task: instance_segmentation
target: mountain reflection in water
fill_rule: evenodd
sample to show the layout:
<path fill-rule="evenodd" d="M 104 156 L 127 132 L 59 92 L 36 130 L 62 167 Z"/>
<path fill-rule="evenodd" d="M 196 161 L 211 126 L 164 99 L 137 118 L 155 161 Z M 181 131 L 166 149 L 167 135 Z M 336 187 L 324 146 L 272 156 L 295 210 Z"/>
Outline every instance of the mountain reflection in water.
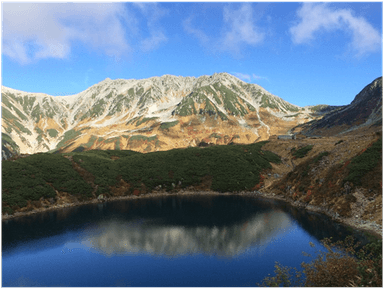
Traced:
<path fill-rule="evenodd" d="M 347 234 L 352 234 L 358 239 L 363 242 L 362 236 L 356 231 L 352 231 L 326 217 L 294 208 L 284 203 L 275 201 L 241 196 L 193 196 L 162 196 L 146 199 L 123 200 L 63 209 L 55 211 L 50 211 L 4 221 L 2 223 L 2 243 L 3 255 L 8 254 L 24 243 L 34 241 L 33 251 L 51 246 L 44 239 L 61 235 L 69 231 L 78 233 L 83 243 L 107 254 L 135 252 L 145 252 L 168 255 L 201 253 L 223 255 L 237 255 L 251 245 L 264 245 L 276 235 L 288 231 L 294 221 L 304 228 L 307 232 L 318 240 L 328 237 L 333 236 L 334 240 L 343 239 Z M 60 238 L 57 242 L 75 242 L 71 239 L 64 240 Z"/>
<path fill-rule="evenodd" d="M 351 232 L 327 218 L 290 207 L 286 204 L 276 201 L 236 195 L 202 196 L 174 196 L 170 195 L 144 199 L 121 200 L 69 208 L 10 219 L 2 222 L 2 286 L 105 287 L 113 286 L 154 287 L 194 287 L 253 286 L 273 271 L 276 260 L 285 266 L 299 267 L 308 257 L 302 255 L 302 251 L 308 252 L 310 241 L 320 247 L 319 239 L 333 236 L 334 240 L 343 239 Z"/>
<path fill-rule="evenodd" d="M 256 213 L 243 223 L 237 223 L 227 226 L 207 226 L 197 225 L 194 227 L 176 226 L 160 218 L 141 221 L 131 221 L 111 220 L 99 223 L 97 228 L 92 228 L 83 243 L 89 243 L 93 247 L 107 254 L 132 253 L 149 253 L 154 254 L 177 255 L 196 254 L 203 253 L 207 255 L 233 256 L 243 252 L 251 246 L 258 245 L 265 245 L 276 235 L 284 229 L 288 229 L 291 225 L 290 219 L 285 213 L 269 210 L 266 212 Z"/>

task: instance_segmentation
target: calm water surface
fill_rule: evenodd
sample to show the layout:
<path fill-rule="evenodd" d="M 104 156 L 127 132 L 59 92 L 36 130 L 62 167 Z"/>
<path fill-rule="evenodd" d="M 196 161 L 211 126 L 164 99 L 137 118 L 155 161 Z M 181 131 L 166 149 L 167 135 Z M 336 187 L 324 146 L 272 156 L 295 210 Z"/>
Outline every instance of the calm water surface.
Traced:
<path fill-rule="evenodd" d="M 303 256 L 302 252 L 312 253 L 322 248 L 318 241 L 325 237 L 344 238 L 349 231 L 328 219 L 315 214 L 309 214 L 278 202 L 239 196 L 166 196 L 150 199 L 140 199 L 120 201 L 69 208 L 22 217 L 2 222 L 2 286 L 56 286 L 94 287 L 123 286 L 176 286 L 180 287 L 217 286 L 254 286 L 270 273 L 273 273 L 275 260 L 286 266 L 295 266 L 299 268 L 302 261 L 310 261 L 310 257 Z M 316 249 L 311 248 L 308 242 L 314 242 Z M 357 232 L 351 232 L 360 238 Z"/>

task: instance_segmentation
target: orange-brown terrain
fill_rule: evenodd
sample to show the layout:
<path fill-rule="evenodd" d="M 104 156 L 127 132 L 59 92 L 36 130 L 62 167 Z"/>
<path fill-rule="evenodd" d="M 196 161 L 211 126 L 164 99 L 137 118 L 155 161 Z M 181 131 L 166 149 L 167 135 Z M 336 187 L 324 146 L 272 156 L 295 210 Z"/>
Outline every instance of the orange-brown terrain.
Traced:
<path fill-rule="evenodd" d="M 349 171 L 348 166 L 353 158 L 361 154 L 382 136 L 381 131 L 364 134 L 347 135 L 340 137 L 309 138 L 298 140 L 272 140 L 262 148 L 273 152 L 282 157 L 282 164 L 272 164 L 272 169 L 265 173 L 264 187 L 259 190 L 264 195 L 285 199 L 297 206 L 303 206 L 308 209 L 322 212 L 351 225 L 373 230 L 380 229 L 375 232 L 382 232 L 382 160 L 380 159 L 374 169 L 361 178 L 362 184 L 357 186 L 350 182 L 343 182 Z M 294 151 L 310 145 L 314 147 L 302 158 L 297 158 L 293 155 Z M 328 152 L 319 161 L 315 162 L 316 157 L 325 152 Z"/>
<path fill-rule="evenodd" d="M 184 86 L 184 92 L 177 94 L 180 102 L 175 106 L 161 106 L 170 101 L 169 97 L 161 98 L 159 104 L 138 105 L 143 97 L 136 101 L 135 107 L 147 112 L 158 110 L 152 117 L 141 115 L 127 107 L 122 109 L 117 116 L 110 113 L 118 109 L 110 101 L 108 111 L 101 110 L 100 115 L 91 114 L 67 115 L 65 122 L 55 118 L 36 116 L 37 124 L 35 129 L 32 124 L 23 128 L 9 109 L 28 108 L 17 96 L 9 95 L 8 106 L 2 103 L 6 118 L 2 127 L 4 132 L 14 131 L 13 140 L 7 136 L 7 149 L 19 145 L 22 154 L 25 147 L 32 147 L 34 143 L 40 147 L 55 143 L 57 152 L 65 153 L 96 149 L 101 150 L 131 150 L 143 153 L 198 146 L 249 144 L 269 139 L 262 149 L 277 154 L 283 161 L 279 164 L 272 163 L 272 168 L 262 172 L 260 183 L 246 192 L 234 192 L 258 195 L 286 200 L 296 206 L 303 206 L 310 210 L 322 212 L 345 223 L 382 234 L 382 154 L 381 150 L 382 128 L 382 79 L 378 78 L 360 92 L 350 105 L 336 108 L 300 108 L 289 104 L 257 87 L 251 87 L 225 74 L 216 76 L 218 82 L 208 82 L 204 77 L 195 92 L 188 92 Z M 200 183 L 182 190 L 176 184 L 171 192 L 158 188 L 151 190 L 145 187 L 132 189 L 130 184 L 121 179 L 117 184 L 108 188 L 107 198 L 127 197 L 132 198 L 162 193 L 184 193 L 211 192 L 212 178 L 205 176 Z M 56 191 L 58 201 L 53 204 L 50 200 L 29 201 L 27 206 L 19 210 L 14 214 L 80 204 L 84 201 L 66 192 Z M 375 159 L 367 172 L 353 179 L 350 175 L 354 161 L 358 159 L 365 168 L 364 157 L 376 146 Z M 80 175 L 92 188 L 93 202 L 101 201 L 96 198 L 98 187 L 94 182 L 94 176 L 76 163 L 70 156 L 66 156 Z M 293 132 L 295 139 L 279 139 L 277 135 L 282 135 Z M 139 92 L 150 96 L 152 86 L 144 86 Z M 91 90 L 79 96 L 85 99 L 96 94 Z M 75 127 L 71 128 L 68 120 L 81 118 Z M 125 93 L 133 97 L 138 92 L 130 88 Z M 252 101 L 251 96 L 256 96 L 258 103 Z M 40 135 L 36 144 L 32 138 Z M 243 96 L 236 99 L 234 92 Z M 109 80 L 101 85 L 111 85 Z M 75 103 L 68 102 L 67 109 Z M 133 193 L 126 197 L 128 189 Z M 380 153 L 376 148 L 380 142 Z M 11 124 L 17 124 L 16 131 Z M 25 135 L 25 141 L 20 141 Z"/>

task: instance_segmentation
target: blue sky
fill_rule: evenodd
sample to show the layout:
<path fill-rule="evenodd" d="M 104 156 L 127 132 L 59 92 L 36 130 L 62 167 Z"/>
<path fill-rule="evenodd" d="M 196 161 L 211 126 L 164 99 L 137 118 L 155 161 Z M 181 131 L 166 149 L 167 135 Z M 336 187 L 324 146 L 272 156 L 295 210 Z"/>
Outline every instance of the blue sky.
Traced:
<path fill-rule="evenodd" d="M 139 79 L 168 74 L 180 76 L 193 76 L 210 75 L 216 72 L 228 72 L 249 83 L 255 83 L 287 101 L 300 106 L 321 104 L 340 105 L 349 104 L 364 87 L 382 74 L 382 2 L 324 3 L 253 2 L 167 3 L 116 3 L 2 3 L 3 30 L 2 35 L 2 85 L 16 89 L 31 92 L 43 92 L 54 96 L 78 93 L 108 77 L 112 79 Z"/>

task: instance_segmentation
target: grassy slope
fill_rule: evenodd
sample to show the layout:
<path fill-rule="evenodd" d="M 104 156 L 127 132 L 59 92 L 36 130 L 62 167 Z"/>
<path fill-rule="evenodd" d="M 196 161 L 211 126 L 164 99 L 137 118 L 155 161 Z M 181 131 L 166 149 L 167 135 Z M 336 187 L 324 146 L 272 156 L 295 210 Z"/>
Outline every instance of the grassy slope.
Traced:
<path fill-rule="evenodd" d="M 259 174 L 264 170 L 271 167 L 270 162 L 279 163 L 280 159 L 277 155 L 260 149 L 267 142 L 260 142 L 248 145 L 218 146 L 203 148 L 196 148 L 178 149 L 144 154 L 132 151 L 88 151 L 63 155 L 46 153 L 33 155 L 25 158 L 20 158 L 15 161 L 6 161 L 2 163 L 3 193 L 2 201 L 3 212 L 10 213 L 42 198 L 57 198 L 55 191 L 66 192 L 82 200 L 92 198 L 101 193 L 113 196 L 113 188 L 118 188 L 122 179 L 130 188 L 124 191 L 125 195 L 139 192 L 144 193 L 149 192 L 160 185 L 167 190 L 177 189 L 192 186 L 200 186 L 202 182 L 208 180 L 208 184 L 204 188 L 222 192 L 231 191 L 250 190 L 262 181 Z M 75 165 L 80 167 L 93 176 L 91 183 L 82 173 L 75 169 Z M 95 195 L 92 194 L 92 187 L 98 188 Z M 70 156 L 75 163 L 71 163 Z"/>

